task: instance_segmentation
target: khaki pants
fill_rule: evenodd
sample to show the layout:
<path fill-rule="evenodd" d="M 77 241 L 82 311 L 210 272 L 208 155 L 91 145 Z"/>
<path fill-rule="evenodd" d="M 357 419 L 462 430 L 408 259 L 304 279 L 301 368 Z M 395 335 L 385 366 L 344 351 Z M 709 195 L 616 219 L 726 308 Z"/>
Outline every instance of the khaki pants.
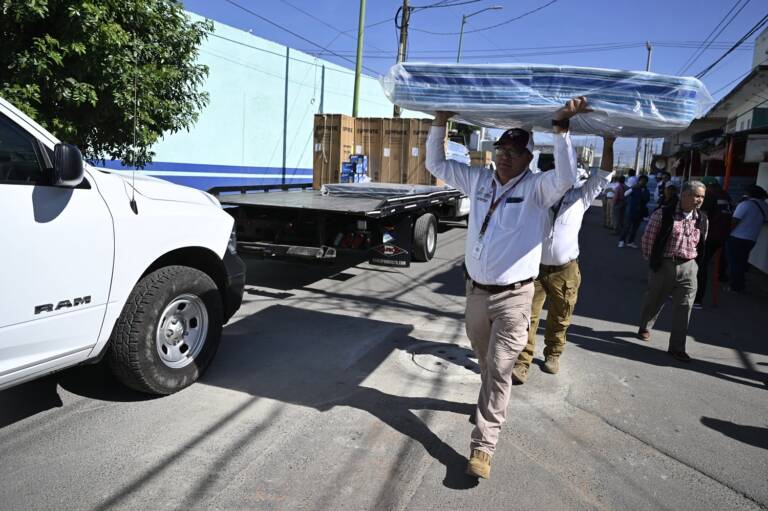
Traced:
<path fill-rule="evenodd" d="M 614 220 L 613 216 L 614 204 L 614 198 L 607 198 L 606 202 L 604 206 L 604 226 L 610 228 L 614 228 Z"/>
<path fill-rule="evenodd" d="M 641 315 L 640 330 L 651 330 L 667 298 L 671 293 L 673 310 L 672 327 L 669 342 L 669 350 L 684 352 L 691 311 L 697 288 L 697 278 L 698 266 L 695 260 L 690 260 L 686 262 L 675 261 L 665 258 L 659 271 L 649 270 L 648 286 Z"/>
<path fill-rule="evenodd" d="M 519 355 L 518 362 L 529 367 L 534 357 L 536 334 L 541 313 L 545 301 L 548 300 L 548 310 L 545 334 L 545 342 L 544 357 L 551 355 L 560 356 L 564 350 L 566 342 L 566 331 L 570 324 L 576 302 L 581 281 L 581 277 L 578 261 L 574 260 L 562 266 L 556 267 L 541 265 L 538 278 L 534 281 L 535 291 L 532 303 L 531 326 L 528 336 L 527 345 Z"/>
<path fill-rule="evenodd" d="M 477 449 L 493 455 L 501 427 L 506 418 L 506 412 L 510 397 L 511 381 L 511 372 L 519 353 L 525 345 L 530 322 L 531 301 L 533 296 L 534 288 L 530 283 L 518 289 L 495 294 L 474 287 L 467 280 L 466 323 L 466 330 L 481 369 L 481 384 L 476 413 L 476 425 L 471 434 L 471 449 Z"/>

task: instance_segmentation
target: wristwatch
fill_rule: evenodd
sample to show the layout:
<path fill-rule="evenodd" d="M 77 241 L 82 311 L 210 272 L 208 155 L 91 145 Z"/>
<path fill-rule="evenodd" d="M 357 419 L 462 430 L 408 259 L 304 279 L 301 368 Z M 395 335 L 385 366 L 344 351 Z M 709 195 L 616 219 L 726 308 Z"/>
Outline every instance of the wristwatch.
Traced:
<path fill-rule="evenodd" d="M 551 123 L 553 127 L 559 127 L 562 129 L 567 131 L 569 128 L 569 119 L 564 119 L 560 120 L 554 119 L 551 122 Z"/>

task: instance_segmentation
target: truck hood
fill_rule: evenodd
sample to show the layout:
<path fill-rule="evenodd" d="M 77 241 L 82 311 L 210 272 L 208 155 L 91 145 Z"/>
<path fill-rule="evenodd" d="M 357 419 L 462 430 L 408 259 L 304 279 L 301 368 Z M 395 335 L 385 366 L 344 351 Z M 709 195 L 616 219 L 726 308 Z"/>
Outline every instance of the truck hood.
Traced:
<path fill-rule="evenodd" d="M 176 184 L 137 172 L 135 174 L 125 171 L 117 171 L 110 169 L 98 167 L 94 169 L 122 179 L 125 183 L 127 191 L 133 188 L 139 194 L 149 199 L 199 204 L 207 204 L 220 205 L 217 199 L 213 196 L 200 190 Z"/>

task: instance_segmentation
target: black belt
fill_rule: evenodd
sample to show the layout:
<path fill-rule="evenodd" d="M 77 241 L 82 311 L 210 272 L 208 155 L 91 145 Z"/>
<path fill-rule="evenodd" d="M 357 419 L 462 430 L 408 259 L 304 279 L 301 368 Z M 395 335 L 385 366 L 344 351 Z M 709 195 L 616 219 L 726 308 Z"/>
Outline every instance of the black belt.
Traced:
<path fill-rule="evenodd" d="M 674 256 L 666 257 L 664 258 L 672 261 L 676 263 L 685 263 L 696 259 L 694 258 L 682 258 L 672 255 Z"/>
<path fill-rule="evenodd" d="M 507 291 L 512 290 L 517 290 L 526 285 L 533 282 L 535 280 L 532 278 L 510 284 L 504 285 L 487 285 L 478 283 L 468 277 L 468 279 L 473 287 L 486 291 L 492 294 L 496 294 Z"/>
<path fill-rule="evenodd" d="M 576 258 L 562 265 L 550 265 L 540 264 L 540 267 L 544 269 L 554 271 L 558 271 L 564 269 L 569 266 L 575 263 L 578 263 L 578 258 Z"/>

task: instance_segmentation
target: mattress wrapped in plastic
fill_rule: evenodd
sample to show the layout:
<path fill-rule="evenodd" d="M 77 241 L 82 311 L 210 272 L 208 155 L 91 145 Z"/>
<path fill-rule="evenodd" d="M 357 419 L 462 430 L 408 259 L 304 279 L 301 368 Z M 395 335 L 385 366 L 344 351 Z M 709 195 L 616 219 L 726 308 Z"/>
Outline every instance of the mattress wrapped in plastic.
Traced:
<path fill-rule="evenodd" d="M 584 134 L 608 134 L 618 136 L 663 137 L 683 130 L 696 118 L 704 115 L 714 101 L 699 79 L 644 72 L 568 66 L 517 64 L 490 64 L 480 65 L 407 63 L 394 65 L 380 81 L 387 97 L 398 106 L 431 114 L 440 110 L 457 112 L 457 119 L 473 125 L 492 128 L 522 127 L 542 131 L 551 131 L 552 113 L 574 96 L 586 96 L 593 112 L 571 118 L 571 131 Z"/>

